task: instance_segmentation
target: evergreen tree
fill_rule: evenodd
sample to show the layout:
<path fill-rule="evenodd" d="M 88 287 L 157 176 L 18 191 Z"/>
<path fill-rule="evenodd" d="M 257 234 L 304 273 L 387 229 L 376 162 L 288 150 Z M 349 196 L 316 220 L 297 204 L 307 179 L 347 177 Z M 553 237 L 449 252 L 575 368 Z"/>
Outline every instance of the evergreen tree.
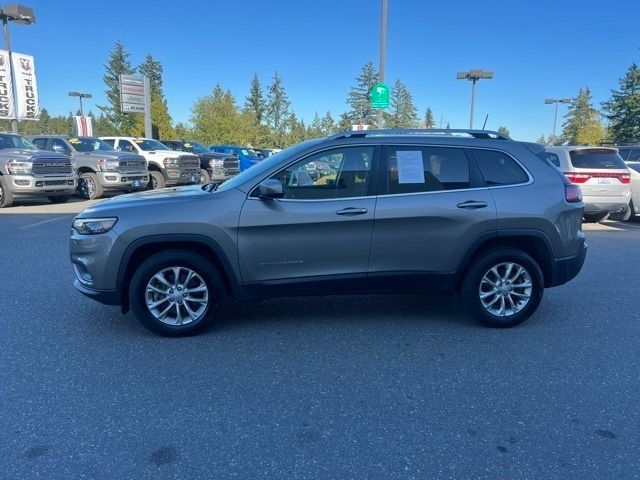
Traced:
<path fill-rule="evenodd" d="M 595 144 L 602 139 L 603 129 L 600 120 L 600 115 L 591 104 L 591 90 L 587 87 L 579 90 L 577 97 L 573 99 L 565 116 L 566 121 L 563 125 L 562 141 L 572 144 Z"/>
<path fill-rule="evenodd" d="M 244 108 L 247 111 L 252 113 L 257 124 L 261 124 L 263 122 L 266 110 L 266 105 L 263 90 L 257 74 L 252 77 L 249 94 L 246 98 Z"/>
<path fill-rule="evenodd" d="M 385 123 L 388 128 L 415 128 L 418 122 L 417 111 L 413 103 L 413 99 L 411 94 L 406 88 L 404 84 L 398 79 L 395 83 L 392 89 L 390 103 L 390 110 Z"/>
<path fill-rule="evenodd" d="M 268 122 L 271 128 L 272 136 L 272 145 L 277 148 L 283 148 L 285 145 L 287 129 L 287 121 L 290 115 L 290 103 L 288 99 L 282 81 L 276 71 L 272 82 L 268 89 L 267 102 L 267 114 Z"/>
<path fill-rule="evenodd" d="M 338 127 L 330 111 L 327 111 L 321 122 L 323 135 L 328 135 L 334 133 L 338 131 Z"/>
<path fill-rule="evenodd" d="M 309 138 L 316 138 L 321 137 L 325 135 L 323 128 L 322 120 L 316 111 L 313 119 L 311 123 L 308 127 L 306 136 Z"/>
<path fill-rule="evenodd" d="M 500 126 L 497 131 L 502 134 L 508 136 L 510 136 L 510 133 L 508 129 L 504 126 Z"/>
<path fill-rule="evenodd" d="M 148 53 L 145 58 L 145 60 L 138 68 L 140 74 L 149 78 L 151 93 L 151 118 L 153 137 L 159 139 L 170 139 L 175 138 L 176 134 L 172 124 L 172 120 L 168 112 L 168 108 L 163 89 L 163 68 L 161 63 L 153 59 L 152 55 Z M 144 135 L 144 115 L 137 114 L 136 117 L 136 134 L 140 135 Z"/>
<path fill-rule="evenodd" d="M 610 138 L 616 142 L 640 141 L 640 69 L 635 63 L 630 66 L 625 75 L 619 81 L 619 90 L 611 90 L 611 99 L 603 104 L 607 119 L 609 120 L 609 132 Z"/>
<path fill-rule="evenodd" d="M 214 89 L 211 95 L 196 100 L 192 108 L 191 122 L 193 126 L 192 134 L 193 138 L 206 144 L 223 144 L 227 143 L 243 145 L 250 143 L 250 130 L 252 118 L 244 112 L 239 112 L 232 94 L 229 90 L 224 91 L 218 83 Z"/>
<path fill-rule="evenodd" d="M 176 136 L 179 139 L 186 140 L 190 139 L 192 135 L 191 130 L 186 124 L 182 122 L 178 122 L 175 126 Z"/>
<path fill-rule="evenodd" d="M 106 71 L 103 77 L 106 87 L 105 93 L 107 98 L 107 105 L 97 107 L 103 112 L 107 119 L 113 126 L 115 131 L 121 134 L 131 134 L 135 129 L 135 114 L 130 114 L 122 112 L 120 108 L 119 74 L 125 74 L 132 75 L 135 71 L 129 59 L 130 54 L 126 52 L 122 43 L 118 40 L 109 56 L 109 60 L 105 66 Z"/>
<path fill-rule="evenodd" d="M 432 110 L 430 107 L 428 107 L 425 114 L 425 120 L 424 118 L 425 128 L 431 129 L 429 128 L 434 128 L 436 124 Z"/>
<path fill-rule="evenodd" d="M 341 116 L 341 127 L 344 129 L 350 129 L 352 124 L 358 124 L 375 125 L 377 120 L 377 111 L 371 107 L 370 93 L 373 88 L 378 82 L 379 75 L 371 61 L 364 65 L 361 73 L 356 78 L 356 84 L 350 90 L 346 101 L 351 109 Z"/>
<path fill-rule="evenodd" d="M 287 120 L 286 146 L 294 145 L 303 141 L 306 139 L 306 127 L 303 121 L 298 119 L 295 113 L 292 112 Z"/>
<path fill-rule="evenodd" d="M 539 143 L 545 145 L 547 144 L 547 140 L 544 135 L 540 135 L 542 136 L 538 138 L 537 143 Z"/>

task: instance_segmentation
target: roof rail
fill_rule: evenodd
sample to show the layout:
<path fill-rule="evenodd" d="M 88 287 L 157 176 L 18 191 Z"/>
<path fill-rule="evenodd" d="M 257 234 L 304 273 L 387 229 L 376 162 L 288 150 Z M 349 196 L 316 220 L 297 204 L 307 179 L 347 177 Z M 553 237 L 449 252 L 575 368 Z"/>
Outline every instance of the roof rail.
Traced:
<path fill-rule="evenodd" d="M 430 136 L 449 136 L 466 135 L 478 139 L 490 139 L 511 140 L 510 137 L 499 132 L 487 130 L 459 129 L 409 129 L 402 128 L 400 129 L 386 129 L 364 130 L 358 130 L 340 131 L 325 138 L 328 140 L 341 139 L 341 138 L 385 136 L 419 135 Z"/>

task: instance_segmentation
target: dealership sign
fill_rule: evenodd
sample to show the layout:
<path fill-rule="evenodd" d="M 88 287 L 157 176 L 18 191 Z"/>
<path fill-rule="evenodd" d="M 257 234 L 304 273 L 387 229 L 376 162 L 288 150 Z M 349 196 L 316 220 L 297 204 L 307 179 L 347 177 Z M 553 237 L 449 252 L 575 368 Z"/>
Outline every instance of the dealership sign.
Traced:
<path fill-rule="evenodd" d="M 0 119 L 15 119 L 15 108 L 11 76 L 11 68 L 8 51 L 0 50 Z"/>
<path fill-rule="evenodd" d="M 146 109 L 146 86 L 145 77 L 141 76 L 128 75 L 120 74 L 119 78 L 120 88 L 121 110 L 122 112 L 131 113 L 145 113 Z"/>

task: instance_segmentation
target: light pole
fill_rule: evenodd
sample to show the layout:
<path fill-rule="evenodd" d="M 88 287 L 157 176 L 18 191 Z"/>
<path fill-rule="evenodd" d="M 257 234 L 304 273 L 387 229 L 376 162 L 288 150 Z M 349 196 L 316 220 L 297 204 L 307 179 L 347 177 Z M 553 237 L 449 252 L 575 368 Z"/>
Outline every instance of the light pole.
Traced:
<path fill-rule="evenodd" d="M 554 117 L 553 132 L 552 136 L 555 141 L 556 134 L 557 118 L 558 110 L 558 106 L 560 103 L 564 104 L 568 104 L 572 102 L 572 99 L 570 98 L 554 99 L 549 98 L 545 99 L 545 104 L 555 104 L 555 112 Z"/>
<path fill-rule="evenodd" d="M 12 57 L 8 22 L 13 21 L 19 24 L 27 25 L 36 23 L 35 14 L 31 8 L 17 4 L 10 4 L 0 8 L 0 18 L 2 19 L 5 45 L 9 58 L 9 62 L 11 65 L 11 55 Z M 18 134 L 18 112 L 17 103 L 15 102 L 16 92 L 13 68 L 10 68 L 11 74 L 11 82 L 14 101 L 14 106 L 15 118 L 11 119 L 12 132 Z"/>
<path fill-rule="evenodd" d="M 380 47 L 379 83 L 383 84 L 385 77 L 386 46 L 387 28 L 387 20 L 388 0 L 382 0 L 381 24 Z M 383 109 L 379 108 L 377 115 L 377 125 L 380 130 L 383 126 Z"/>
<path fill-rule="evenodd" d="M 88 93 L 84 93 L 78 92 L 72 91 L 74 92 L 70 92 L 67 94 L 71 97 L 79 97 L 81 117 L 82 116 L 84 116 L 82 99 L 85 98 L 92 98 L 92 95 Z"/>
<path fill-rule="evenodd" d="M 476 82 L 482 79 L 492 79 L 494 76 L 494 72 L 480 69 L 475 69 L 468 71 L 458 72 L 456 78 L 459 80 L 467 80 L 472 81 L 472 93 L 471 98 L 470 117 L 469 128 L 473 130 L 473 122 L 475 103 L 475 90 Z"/>

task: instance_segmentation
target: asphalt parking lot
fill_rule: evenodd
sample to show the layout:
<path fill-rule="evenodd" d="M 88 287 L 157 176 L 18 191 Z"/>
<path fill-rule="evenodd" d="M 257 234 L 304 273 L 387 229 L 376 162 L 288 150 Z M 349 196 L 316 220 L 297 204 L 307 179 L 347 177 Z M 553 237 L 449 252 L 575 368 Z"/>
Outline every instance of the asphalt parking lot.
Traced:
<path fill-rule="evenodd" d="M 249 304 L 228 303 L 222 321 L 200 337 L 165 339 L 147 332 L 130 313 L 123 317 L 117 307 L 104 307 L 83 297 L 72 288 L 73 273 L 68 260 L 67 238 L 71 219 L 87 202 L 74 202 L 62 205 L 23 204 L 0 212 L 2 287 L 0 315 L 0 479 L 137 478 L 252 478 L 579 479 L 640 478 L 640 355 L 638 293 L 640 262 L 640 223 L 585 226 L 590 249 L 583 272 L 570 284 L 546 291 L 542 306 L 528 322 L 510 331 L 481 328 L 466 316 L 456 298 L 424 298 L 419 296 L 288 298 Z"/>

